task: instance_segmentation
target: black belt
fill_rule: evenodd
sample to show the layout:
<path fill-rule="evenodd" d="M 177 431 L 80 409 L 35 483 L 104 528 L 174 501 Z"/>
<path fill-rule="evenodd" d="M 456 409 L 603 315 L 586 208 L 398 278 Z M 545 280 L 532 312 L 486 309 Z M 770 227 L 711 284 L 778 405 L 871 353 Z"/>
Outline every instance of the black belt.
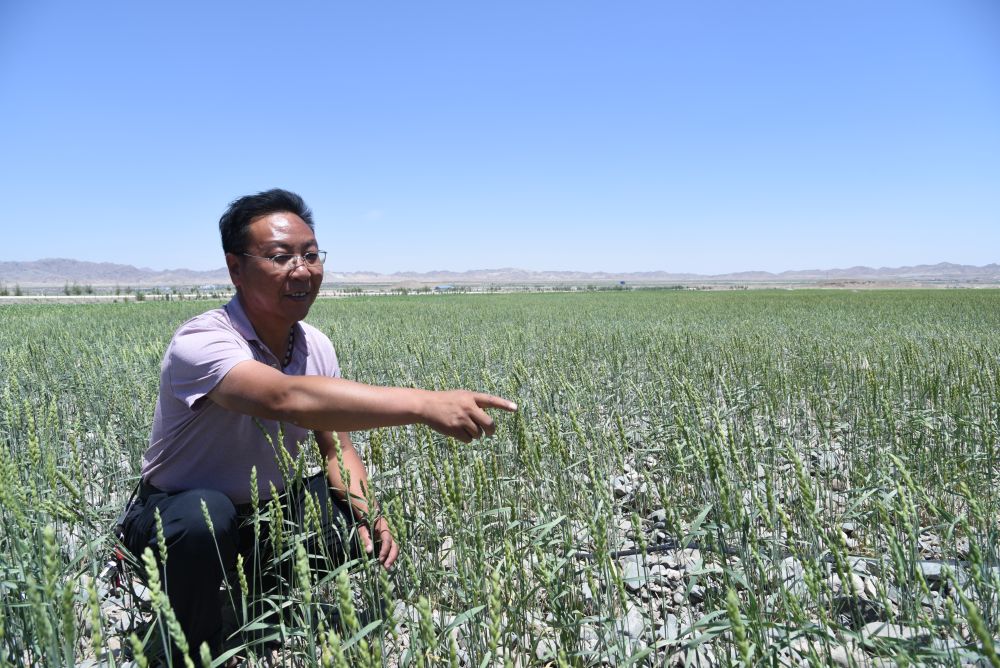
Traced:
<path fill-rule="evenodd" d="M 145 480 L 140 480 L 138 488 L 137 497 L 144 502 L 151 496 L 159 494 L 172 494 L 160 489 Z M 250 516 L 254 514 L 253 503 L 247 503 L 245 504 L 234 504 L 237 515 L 244 516 Z M 267 502 L 262 500 L 259 504 L 263 505 Z"/>
<path fill-rule="evenodd" d="M 144 502 L 151 496 L 157 494 L 164 494 L 165 492 L 156 487 L 144 480 L 140 480 L 137 494 L 138 498 Z"/>

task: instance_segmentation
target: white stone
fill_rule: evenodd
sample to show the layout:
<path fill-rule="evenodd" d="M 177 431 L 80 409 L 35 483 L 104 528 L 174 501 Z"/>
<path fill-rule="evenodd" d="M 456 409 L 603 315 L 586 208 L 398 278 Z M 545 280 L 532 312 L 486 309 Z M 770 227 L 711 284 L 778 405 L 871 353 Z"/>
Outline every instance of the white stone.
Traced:
<path fill-rule="evenodd" d="M 557 647 L 555 641 L 549 638 L 540 638 L 537 643 L 535 652 L 537 659 L 543 661 L 555 657 L 557 651 Z"/>
<path fill-rule="evenodd" d="M 816 463 L 818 470 L 828 473 L 840 471 L 842 469 L 840 458 L 835 452 L 824 452 L 819 455 Z"/>
<path fill-rule="evenodd" d="M 615 498 L 621 499 L 629 495 L 632 489 L 629 478 L 625 476 L 617 476 L 612 479 L 612 487 Z"/>
<path fill-rule="evenodd" d="M 700 566 L 702 563 L 702 558 L 699 549 L 686 548 L 676 551 L 676 565 L 680 567 L 689 568 Z"/>
<path fill-rule="evenodd" d="M 870 577 L 864 580 L 864 593 L 869 599 L 874 600 L 877 598 L 878 594 L 875 578 L 874 577 Z"/>
<path fill-rule="evenodd" d="M 847 561 L 853 573 L 864 574 L 868 573 L 868 563 L 866 559 L 859 557 L 848 557 Z"/>
<path fill-rule="evenodd" d="M 666 513 L 665 509 L 657 509 L 652 512 L 648 515 L 648 519 L 654 523 L 658 523 L 665 522 L 666 518 Z"/>
<path fill-rule="evenodd" d="M 649 564 L 665 565 L 669 566 L 673 565 L 673 560 L 671 556 L 666 553 L 659 552 L 650 554 L 646 557 Z"/>
<path fill-rule="evenodd" d="M 847 593 L 856 596 L 861 594 L 865 590 L 864 582 L 858 574 L 851 573 L 847 575 L 847 582 L 842 581 L 840 576 L 836 574 L 831 575 L 827 580 L 827 584 L 833 594 Z"/>
<path fill-rule="evenodd" d="M 637 592 L 645 586 L 647 581 L 647 577 L 644 566 L 636 559 L 630 559 L 625 561 L 622 567 L 622 577 L 625 585 L 631 592 Z"/>
<path fill-rule="evenodd" d="M 791 594 L 801 595 L 808 591 L 804 581 L 804 567 L 798 560 L 793 557 L 787 557 L 780 563 L 779 570 L 783 585 Z"/>
<path fill-rule="evenodd" d="M 943 578 L 943 570 L 944 564 L 933 561 L 918 561 L 917 564 L 924 578 L 929 584 L 937 582 Z M 955 567 L 953 566 L 949 569 L 953 572 L 955 571 Z"/>
<path fill-rule="evenodd" d="M 440 565 L 446 570 L 454 570 L 457 563 L 457 557 L 454 548 L 454 539 L 450 536 L 445 536 L 438 551 Z"/>
<path fill-rule="evenodd" d="M 856 649 L 852 650 L 843 645 L 834 645 L 830 650 L 829 657 L 832 663 L 837 666 L 842 666 L 845 668 L 850 668 L 854 666 L 859 666 L 868 665 L 867 656 L 862 652 Z"/>
<path fill-rule="evenodd" d="M 630 602 L 626 607 L 625 624 L 625 628 L 629 636 L 634 639 L 642 638 L 646 628 L 645 619 L 641 611 L 635 605 Z"/>
<path fill-rule="evenodd" d="M 581 649 L 585 652 L 590 653 L 596 652 L 600 645 L 600 639 L 596 630 L 590 625 L 583 624 L 579 628 L 579 640 Z"/>
<path fill-rule="evenodd" d="M 679 636 L 679 624 L 677 616 L 669 612 L 664 623 L 657 630 L 657 636 L 669 642 L 676 640 Z"/>
<path fill-rule="evenodd" d="M 135 584 L 134 589 L 134 594 L 140 601 L 147 602 L 151 602 L 151 596 L 149 591 L 147 587 L 141 584 Z"/>
<path fill-rule="evenodd" d="M 863 635 L 895 639 L 908 640 L 912 640 L 918 638 L 930 638 L 930 633 L 925 629 L 917 628 L 904 625 L 890 624 L 883 622 L 872 622 L 865 625 L 863 629 Z"/>

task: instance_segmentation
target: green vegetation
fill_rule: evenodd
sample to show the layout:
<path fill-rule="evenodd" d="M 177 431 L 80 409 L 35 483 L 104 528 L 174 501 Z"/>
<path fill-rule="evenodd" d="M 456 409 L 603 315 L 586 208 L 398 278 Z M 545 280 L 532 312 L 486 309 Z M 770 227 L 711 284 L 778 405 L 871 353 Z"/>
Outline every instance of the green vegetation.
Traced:
<path fill-rule="evenodd" d="M 520 413 L 500 416 L 497 435 L 467 447 L 420 428 L 397 428 L 356 435 L 379 498 L 402 543 L 401 560 L 388 576 L 365 561 L 319 572 L 311 569 L 299 535 L 281 531 L 276 504 L 260 502 L 260 512 L 294 572 L 282 597 L 265 602 L 285 607 L 285 622 L 267 632 L 280 641 L 284 665 L 658 665 L 684 661 L 706 665 L 860 665 L 883 658 L 891 665 L 996 665 L 1000 634 L 1000 456 L 1000 291 L 736 292 L 628 291 L 433 297 L 356 297 L 318 302 L 308 319 L 333 339 L 346 376 L 370 383 L 480 388 L 518 401 Z M 0 307 L 0 665 L 65 665 L 93 656 L 120 666 L 136 649 L 142 661 L 155 650 L 158 629 L 171 629 L 170 610 L 155 581 L 144 596 L 110 587 L 102 574 L 114 544 L 109 530 L 135 482 L 149 430 L 163 350 L 177 324 L 207 307 L 204 301 Z M 309 448 L 300 463 L 285 462 L 293 478 L 317 463 Z M 263 665 L 236 635 L 233 650 Z M 141 554 L 129 572 L 144 572 Z"/>
<path fill-rule="evenodd" d="M 88 284 L 82 285 L 82 286 L 75 282 L 71 286 L 68 282 L 64 284 L 63 294 L 67 296 L 94 295 L 95 291 L 92 285 Z"/>

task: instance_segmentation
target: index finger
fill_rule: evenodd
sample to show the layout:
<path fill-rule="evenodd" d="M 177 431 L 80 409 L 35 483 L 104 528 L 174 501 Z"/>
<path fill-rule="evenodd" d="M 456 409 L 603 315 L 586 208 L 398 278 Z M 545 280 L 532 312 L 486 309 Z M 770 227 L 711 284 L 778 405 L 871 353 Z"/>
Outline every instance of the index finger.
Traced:
<path fill-rule="evenodd" d="M 358 534 L 366 553 L 372 552 L 373 546 L 370 533 L 367 526 L 363 525 L 358 525 Z"/>
<path fill-rule="evenodd" d="M 398 558 L 399 548 L 398 544 L 393 540 L 391 543 L 391 547 L 388 555 L 383 562 L 385 568 L 389 569 Z"/>
<path fill-rule="evenodd" d="M 381 563 L 385 563 L 385 562 L 389 555 L 394 541 L 388 529 L 382 529 L 379 533 L 379 553 L 378 558 Z M 389 534 L 388 540 L 383 539 L 385 534 Z"/>
<path fill-rule="evenodd" d="M 477 405 L 482 408 L 497 408 L 511 412 L 517 411 L 517 404 L 508 400 L 492 395 L 481 393 L 474 393 L 474 399 Z"/>

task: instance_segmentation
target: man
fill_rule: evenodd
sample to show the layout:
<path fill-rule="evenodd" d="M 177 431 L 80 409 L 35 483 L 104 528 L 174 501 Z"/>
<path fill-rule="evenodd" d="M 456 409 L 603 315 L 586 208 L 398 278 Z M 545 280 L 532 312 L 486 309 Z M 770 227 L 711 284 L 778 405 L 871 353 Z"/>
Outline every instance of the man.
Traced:
<path fill-rule="evenodd" d="M 421 423 L 464 442 L 494 433 L 495 424 L 484 408 L 516 410 L 516 404 L 495 396 L 465 391 L 439 391 L 366 385 L 341 378 L 334 347 L 322 333 L 303 322 L 322 285 L 324 253 L 317 244 L 311 212 L 297 194 L 275 189 L 235 200 L 220 220 L 223 249 L 236 296 L 225 306 L 193 318 L 179 327 L 165 353 L 149 448 L 143 458 L 141 489 L 123 521 L 125 545 L 137 555 L 147 547 L 159 552 L 155 514 L 160 514 L 168 560 L 159 569 L 170 601 L 193 653 L 206 641 L 215 653 L 221 646 L 222 608 L 217 603 L 222 576 L 236 567 L 237 555 L 253 553 L 245 521 L 252 495 L 250 474 L 255 471 L 260 504 L 285 487 L 275 449 L 282 446 L 294 457 L 311 432 L 329 464 L 324 476 L 310 480 L 306 490 L 284 503 L 301 511 L 303 493 L 333 493 L 337 503 L 320 502 L 324 532 L 347 517 L 356 521 L 363 548 L 389 569 L 399 552 L 386 518 L 367 505 L 367 472 L 350 439 L 349 431 Z M 339 440 L 347 482 L 335 455 L 335 433 Z"/>

